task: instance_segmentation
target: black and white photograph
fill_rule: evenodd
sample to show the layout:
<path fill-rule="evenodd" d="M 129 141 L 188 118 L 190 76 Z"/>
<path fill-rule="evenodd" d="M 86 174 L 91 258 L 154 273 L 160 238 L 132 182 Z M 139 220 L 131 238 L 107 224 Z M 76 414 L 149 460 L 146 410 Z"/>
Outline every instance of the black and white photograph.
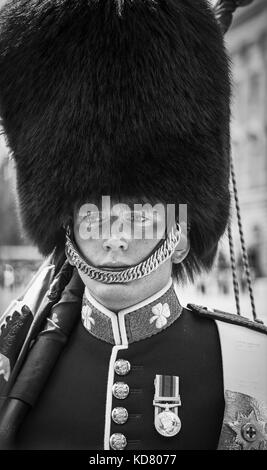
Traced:
<path fill-rule="evenodd" d="M 267 450 L 267 28 L 267 0 L 0 0 L 0 455 L 36 455 L 32 451 L 70 451 L 83 456 L 85 465 L 178 465 L 178 451 Z"/>

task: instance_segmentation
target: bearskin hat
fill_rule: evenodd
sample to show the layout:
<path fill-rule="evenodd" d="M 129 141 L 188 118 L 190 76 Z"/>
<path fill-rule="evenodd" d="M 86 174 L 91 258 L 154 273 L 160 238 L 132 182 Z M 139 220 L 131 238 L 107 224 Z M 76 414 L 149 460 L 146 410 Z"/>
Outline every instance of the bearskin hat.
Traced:
<path fill-rule="evenodd" d="M 183 267 L 190 273 L 212 265 L 220 237 L 224 232 L 229 218 L 229 109 L 230 93 L 229 62 L 225 51 L 222 34 L 208 0 L 8 0 L 2 9 L 0 15 L 0 112 L 7 139 L 16 163 L 18 192 L 22 221 L 27 233 L 43 254 L 48 255 L 56 247 L 64 246 L 64 222 L 72 211 L 75 204 L 108 195 L 119 198 L 126 196 L 179 204 L 188 204 L 189 212 L 191 249 Z"/>

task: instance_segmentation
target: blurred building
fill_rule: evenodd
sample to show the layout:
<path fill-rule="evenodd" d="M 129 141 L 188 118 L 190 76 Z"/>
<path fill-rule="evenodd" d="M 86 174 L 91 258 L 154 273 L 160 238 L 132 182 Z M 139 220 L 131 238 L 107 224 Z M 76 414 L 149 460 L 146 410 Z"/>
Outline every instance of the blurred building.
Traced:
<path fill-rule="evenodd" d="M 255 0 L 252 4 L 237 11 L 232 26 L 226 36 L 227 46 L 231 54 L 234 85 L 233 96 L 232 122 L 231 126 L 233 155 L 239 192 L 244 229 L 250 257 L 250 261 L 254 268 L 257 277 L 266 276 L 267 272 L 267 0 Z M 234 230 L 235 239 L 238 239 L 236 229 Z"/>
<path fill-rule="evenodd" d="M 30 280 L 33 274 L 38 268 L 42 262 L 42 258 L 37 249 L 29 245 L 27 239 L 23 236 L 18 218 L 18 211 L 16 206 L 15 183 L 16 178 L 14 165 L 9 155 L 4 136 L 0 128 L 0 315 L 8 305 L 14 297 L 19 296 Z"/>
<path fill-rule="evenodd" d="M 0 127 L 0 246 L 9 244 L 13 245 L 22 244 L 23 242 L 20 232 L 19 227 L 15 201 L 15 171 L 13 163 L 9 157 L 8 150 L 6 146 L 5 139 Z"/>

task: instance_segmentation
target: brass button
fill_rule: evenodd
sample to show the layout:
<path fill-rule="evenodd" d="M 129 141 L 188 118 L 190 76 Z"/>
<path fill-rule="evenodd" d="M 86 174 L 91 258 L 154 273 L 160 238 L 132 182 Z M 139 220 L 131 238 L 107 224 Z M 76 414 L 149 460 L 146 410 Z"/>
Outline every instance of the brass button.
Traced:
<path fill-rule="evenodd" d="M 122 359 L 118 359 L 115 363 L 114 365 L 114 369 L 117 375 L 124 376 L 128 374 L 129 373 L 131 369 L 131 365 L 129 361 L 127 360 Z"/>
<path fill-rule="evenodd" d="M 118 399 L 122 400 L 126 398 L 129 394 L 129 387 L 126 383 L 122 382 L 117 382 L 113 385 L 112 390 L 113 396 Z"/>
<path fill-rule="evenodd" d="M 110 440 L 110 447 L 114 450 L 124 450 L 127 445 L 127 441 L 125 436 L 123 434 L 119 433 L 115 433 L 111 435 Z"/>
<path fill-rule="evenodd" d="M 121 407 L 117 407 L 112 410 L 112 420 L 117 424 L 124 424 L 127 422 L 128 418 L 128 412 L 126 408 Z"/>

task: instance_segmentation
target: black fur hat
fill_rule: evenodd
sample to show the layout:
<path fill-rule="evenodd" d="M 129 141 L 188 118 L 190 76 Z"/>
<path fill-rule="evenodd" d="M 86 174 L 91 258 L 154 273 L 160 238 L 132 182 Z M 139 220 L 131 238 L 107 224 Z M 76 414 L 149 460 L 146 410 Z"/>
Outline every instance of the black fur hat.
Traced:
<path fill-rule="evenodd" d="M 75 203 L 89 201 L 102 195 L 140 197 L 171 203 L 187 203 L 189 208 L 191 249 L 183 267 L 190 273 L 211 266 L 219 240 L 225 229 L 229 214 L 229 109 L 230 87 L 228 60 L 225 52 L 222 35 L 207 0 L 9 0 L 0 12 L 0 112 L 10 148 L 13 153 L 17 169 L 17 184 L 22 220 L 27 233 L 45 256 L 65 242 L 62 225 L 71 212 Z"/>

